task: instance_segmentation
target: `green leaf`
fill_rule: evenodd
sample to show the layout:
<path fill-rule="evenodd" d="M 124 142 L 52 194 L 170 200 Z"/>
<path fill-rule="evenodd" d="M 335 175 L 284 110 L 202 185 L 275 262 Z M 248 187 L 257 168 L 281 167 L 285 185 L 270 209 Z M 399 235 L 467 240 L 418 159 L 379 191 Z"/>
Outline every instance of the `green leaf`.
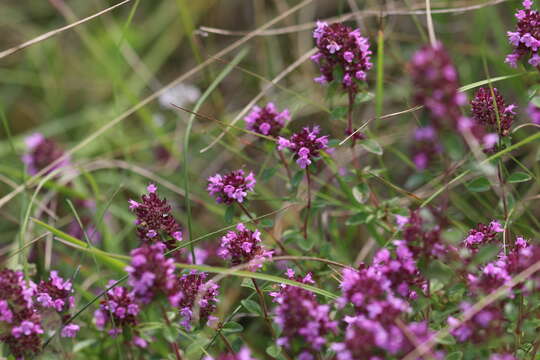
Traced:
<path fill-rule="evenodd" d="M 302 180 L 304 176 L 305 171 L 301 170 L 302 171 L 298 171 L 295 175 L 294 173 L 292 180 L 291 181 L 291 186 L 294 188 L 298 187 L 299 184 Z"/>
<path fill-rule="evenodd" d="M 438 338 L 437 339 L 437 343 L 445 345 L 452 345 L 456 343 L 456 341 L 454 337 L 450 334 L 448 334 L 442 337 Z"/>
<path fill-rule="evenodd" d="M 266 348 L 266 353 L 271 356 L 271 357 L 276 358 L 280 355 L 282 349 L 274 344 Z"/>
<path fill-rule="evenodd" d="M 524 172 L 514 172 L 508 177 L 507 181 L 510 183 L 515 183 L 526 182 L 530 180 L 531 180 L 532 177 L 528 174 Z"/>
<path fill-rule="evenodd" d="M 486 244 L 480 248 L 478 252 L 475 256 L 472 262 L 473 265 L 483 264 L 493 260 L 500 250 L 498 246 L 494 244 Z"/>
<path fill-rule="evenodd" d="M 354 198 L 359 204 L 363 204 L 366 200 L 369 193 L 369 187 L 364 183 L 358 185 L 353 188 L 352 193 Z"/>
<path fill-rule="evenodd" d="M 537 107 L 540 107 L 540 96 L 536 96 L 531 99 L 531 103 Z"/>
<path fill-rule="evenodd" d="M 260 221 L 260 226 L 263 228 L 269 228 L 273 226 L 274 224 L 274 223 L 273 219 L 269 219 L 267 218 Z"/>
<path fill-rule="evenodd" d="M 229 322 L 227 322 L 222 328 L 222 332 L 225 333 L 237 333 L 242 332 L 244 328 L 243 327 L 241 324 L 231 321 Z"/>
<path fill-rule="evenodd" d="M 89 252 L 93 254 L 98 259 L 110 267 L 110 268 L 122 273 L 125 273 L 124 269 L 127 265 L 127 264 L 119 260 L 110 254 L 106 252 L 93 247 L 88 247 L 88 244 L 57 229 L 35 218 L 30 218 L 33 222 L 49 231 L 58 237 L 72 244 L 77 246 L 80 250 Z"/>
<path fill-rule="evenodd" d="M 430 261 L 428 268 L 426 270 L 426 277 L 432 280 L 436 280 L 444 284 L 448 284 L 452 279 L 454 275 L 453 270 L 449 266 L 438 260 Z"/>
<path fill-rule="evenodd" d="M 265 168 L 260 177 L 260 178 L 262 182 L 266 182 L 272 178 L 275 174 L 277 172 L 277 168 L 273 167 L 273 168 Z"/>
<path fill-rule="evenodd" d="M 338 120 L 342 119 L 347 115 L 348 109 L 346 106 L 340 106 L 333 108 L 330 113 L 330 116 L 332 120 Z"/>
<path fill-rule="evenodd" d="M 463 353 L 460 351 L 455 351 L 457 352 L 453 352 L 447 355 L 445 359 L 448 360 L 461 360 L 463 357 Z"/>
<path fill-rule="evenodd" d="M 359 92 L 355 99 L 355 104 L 359 104 L 373 100 L 375 98 L 375 94 L 371 92 L 361 92 L 360 94 Z"/>
<path fill-rule="evenodd" d="M 233 206 L 227 206 L 224 216 L 224 220 L 225 224 L 229 225 L 232 224 L 235 214 L 235 207 Z"/>
<path fill-rule="evenodd" d="M 374 218 L 374 214 L 367 212 L 361 212 L 352 216 L 346 221 L 346 225 L 349 226 L 355 226 L 357 225 L 370 223 Z"/>
<path fill-rule="evenodd" d="M 480 177 L 470 181 L 465 185 L 468 190 L 472 192 L 481 192 L 488 191 L 490 188 L 490 184 L 488 179 L 484 177 Z"/>
<path fill-rule="evenodd" d="M 383 150 L 379 143 L 376 141 L 372 139 L 365 139 L 360 142 L 360 145 L 367 151 L 380 156 L 381 155 L 383 154 Z"/>
<path fill-rule="evenodd" d="M 252 300 L 248 299 L 245 299 L 241 301 L 241 304 L 252 314 L 254 314 L 260 316 L 262 315 L 262 311 L 259 304 L 256 302 Z"/>
<path fill-rule="evenodd" d="M 314 244 L 314 237 L 309 235 L 308 234 L 307 239 L 303 236 L 299 236 L 298 239 L 297 243 L 300 248 L 305 251 L 308 251 L 312 249 Z"/>

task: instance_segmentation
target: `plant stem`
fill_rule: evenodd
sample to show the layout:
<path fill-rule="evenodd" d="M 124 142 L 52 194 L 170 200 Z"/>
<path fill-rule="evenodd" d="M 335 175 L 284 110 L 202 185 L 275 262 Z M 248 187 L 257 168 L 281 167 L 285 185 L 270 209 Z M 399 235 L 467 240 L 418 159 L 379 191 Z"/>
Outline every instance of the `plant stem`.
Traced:
<path fill-rule="evenodd" d="M 223 335 L 221 331 L 218 331 L 218 333 L 220 337 L 226 346 L 228 350 L 231 354 L 235 354 L 235 352 L 231 345 L 224 335 Z"/>
<path fill-rule="evenodd" d="M 304 222 L 304 237 L 307 241 L 308 223 L 310 214 L 311 206 L 311 179 L 308 166 L 307 168 L 306 166 L 307 186 L 307 199 L 306 214 Z"/>
<path fill-rule="evenodd" d="M 264 295 L 260 289 L 255 279 L 253 278 L 252 277 L 252 282 L 258 295 L 259 300 L 265 321 L 270 331 L 272 338 L 276 339 L 275 338 L 275 333 L 269 318 L 268 311 L 264 298 Z"/>
<path fill-rule="evenodd" d="M 171 342 L 170 344 L 175 354 L 177 360 L 182 360 L 182 358 L 180 354 L 178 346 L 175 342 Z M 162 312 L 163 317 L 168 327 L 169 328 L 173 327 L 172 326 L 167 316 L 165 308 L 160 303 L 160 308 Z"/>
<path fill-rule="evenodd" d="M 292 176 L 288 165 L 284 155 L 282 151 L 278 149 L 277 152 L 280 158 L 280 159 L 284 166 L 286 170 L 289 183 L 292 183 Z"/>

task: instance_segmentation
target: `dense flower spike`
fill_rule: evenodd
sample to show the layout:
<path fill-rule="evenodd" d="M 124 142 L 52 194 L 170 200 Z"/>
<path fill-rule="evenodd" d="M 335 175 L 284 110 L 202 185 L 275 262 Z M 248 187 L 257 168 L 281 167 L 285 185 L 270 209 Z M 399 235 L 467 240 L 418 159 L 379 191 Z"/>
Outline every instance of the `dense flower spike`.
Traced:
<path fill-rule="evenodd" d="M 26 164 L 29 175 L 34 175 L 39 171 L 43 169 L 64 155 L 64 152 L 56 142 L 46 137 L 40 133 L 35 133 L 35 134 L 28 136 L 25 140 L 28 152 L 22 156 L 22 161 Z M 53 167 L 50 171 L 60 168 L 69 164 L 70 162 L 68 158 L 67 158 L 62 161 Z"/>
<path fill-rule="evenodd" d="M 315 159 L 319 157 L 322 150 L 327 149 L 328 145 L 328 136 L 319 136 L 320 130 L 319 126 L 315 126 L 311 128 L 305 127 L 300 131 L 294 134 L 288 139 L 281 137 L 278 140 L 279 145 L 277 149 L 282 150 L 287 148 L 294 153 L 294 157 L 299 166 L 304 169 L 312 163 Z"/>
<path fill-rule="evenodd" d="M 246 228 L 241 222 L 236 228 L 237 231 L 229 231 L 221 240 L 221 246 L 217 253 L 223 258 L 231 260 L 232 265 L 236 266 L 237 265 L 249 263 L 249 269 L 253 271 L 261 267 L 265 259 L 272 257 L 272 252 L 265 250 L 264 246 L 261 244 L 260 231 L 258 230 L 253 231 Z"/>
<path fill-rule="evenodd" d="M 252 358 L 249 348 L 243 346 L 237 354 L 230 353 L 224 354 L 223 354 L 217 357 L 206 356 L 203 360 L 257 360 L 254 358 Z"/>
<path fill-rule="evenodd" d="M 431 228 L 427 226 L 419 210 L 410 210 L 410 217 L 398 217 L 399 225 L 402 230 L 403 237 L 407 247 L 413 254 L 415 258 L 443 258 L 453 249 L 442 240 L 441 235 L 441 228 L 440 224 L 434 224 Z"/>
<path fill-rule="evenodd" d="M 56 271 L 51 271 L 50 278 L 48 281 L 41 281 L 37 286 L 36 291 L 36 300 L 43 308 L 53 308 L 58 312 L 64 312 L 74 307 L 74 297 L 72 296 L 73 290 L 71 281 L 62 279 Z"/>
<path fill-rule="evenodd" d="M 56 271 L 51 272 L 49 281 L 42 281 L 37 285 L 31 281 L 25 281 L 22 272 L 5 269 L 0 272 L 0 340 L 8 345 L 11 353 L 18 359 L 22 359 L 26 356 L 33 358 L 41 351 L 42 340 L 40 335 L 46 333 L 43 327 L 46 323 L 46 317 L 50 315 L 50 309 L 59 314 L 63 322 L 69 318 L 68 309 L 73 308 L 72 284 L 58 276 Z M 75 337 L 80 327 L 75 324 L 66 324 L 59 333 L 63 337 Z"/>
<path fill-rule="evenodd" d="M 369 49 L 370 44 L 367 38 L 362 37 L 359 29 L 353 29 L 340 23 L 336 23 L 329 25 L 324 22 L 318 21 L 317 26 L 312 35 L 316 41 L 316 45 L 319 51 L 310 58 L 318 64 L 322 75 L 314 80 L 322 84 L 335 80 L 335 76 L 339 73 L 340 78 L 338 80 L 349 93 L 355 94 L 359 91 L 358 84 L 366 80 L 368 71 L 372 68 L 371 57 L 372 52 Z"/>
<path fill-rule="evenodd" d="M 35 290 L 35 284 L 29 282 L 27 286 L 22 273 L 8 269 L 5 269 L 0 272 L 0 341 L 7 344 L 12 354 L 17 358 L 23 358 L 26 356 L 33 356 L 40 352 L 41 344 L 41 338 L 39 335 L 43 333 L 41 325 L 41 317 L 33 305 L 33 297 Z"/>
<path fill-rule="evenodd" d="M 536 103 L 531 102 L 528 107 L 527 110 L 527 112 L 532 122 L 533 123 L 539 125 L 540 125 L 540 107 L 535 104 Z"/>
<path fill-rule="evenodd" d="M 466 247 L 474 251 L 478 249 L 482 245 L 490 243 L 494 241 L 497 234 L 503 232 L 504 230 L 500 224 L 500 223 L 496 221 L 492 221 L 487 225 L 482 224 L 478 224 L 476 228 L 470 230 L 468 235 L 463 242 Z"/>
<path fill-rule="evenodd" d="M 306 290 L 290 285 L 281 284 L 278 292 L 269 293 L 277 304 L 275 311 L 275 322 L 279 325 L 282 330 L 281 336 L 278 340 L 278 345 L 283 346 L 299 354 L 297 359 L 314 359 L 314 353 L 319 352 L 326 343 L 326 336 L 337 331 L 337 322 L 330 319 L 330 306 L 319 304 L 314 294 Z M 310 273 L 303 278 L 294 275 L 294 271 L 288 268 L 287 275 L 289 278 L 305 284 L 314 284 Z"/>
<path fill-rule="evenodd" d="M 94 313 L 94 318 L 95 324 L 98 329 L 103 331 L 108 324 L 112 327 L 108 332 L 110 336 L 115 336 L 122 332 L 127 327 L 132 328 L 138 324 L 138 315 L 140 311 L 140 308 L 136 301 L 134 294 L 124 287 L 117 286 L 107 291 L 107 292 L 103 300 L 100 301 L 99 307 Z M 110 281 L 107 287 L 109 287 L 116 283 L 115 281 Z"/>
<path fill-rule="evenodd" d="M 407 330 L 410 334 L 418 343 L 412 344 L 402 330 L 395 326 L 386 328 L 377 321 L 362 316 L 348 317 L 344 320 L 348 324 L 346 329 L 344 342 L 332 344 L 332 348 L 336 353 L 336 360 L 378 359 L 383 359 L 386 352 L 392 355 L 405 354 L 422 344 L 430 340 L 434 333 L 430 330 L 425 322 L 416 323 L 412 323 L 407 326 Z M 436 359 L 444 359 L 444 353 L 437 352 L 433 354 Z"/>
<path fill-rule="evenodd" d="M 410 70 L 416 91 L 414 97 L 416 105 L 423 105 L 429 110 L 434 125 L 441 127 L 456 126 L 461 116 L 461 112 L 459 107 L 466 103 L 466 98 L 464 94 L 459 92 L 459 83 L 457 71 L 446 51 L 440 42 L 434 47 L 430 46 L 426 46 L 415 53 L 410 64 Z"/>
<path fill-rule="evenodd" d="M 214 319 L 211 315 L 217 307 L 219 286 L 211 281 L 206 281 L 208 274 L 192 270 L 189 274 L 185 274 L 175 280 L 173 288 L 170 292 L 169 300 L 174 307 L 178 308 L 182 317 L 181 325 L 189 330 L 191 327 L 194 315 L 199 318 L 199 323 L 204 324 L 208 321 Z M 198 311 L 198 313 L 193 312 Z"/>
<path fill-rule="evenodd" d="M 215 197 L 217 202 L 229 205 L 235 202 L 241 203 L 245 201 L 249 191 L 253 193 L 256 182 L 253 172 L 250 172 L 246 177 L 243 169 L 238 169 L 240 170 L 233 171 L 225 175 L 217 174 L 208 178 L 208 185 L 207 190 L 211 196 Z"/>
<path fill-rule="evenodd" d="M 129 208 L 136 214 L 137 218 L 135 222 L 137 226 L 137 233 L 140 239 L 145 243 L 164 242 L 169 250 L 176 248 L 178 246 L 177 242 L 182 240 L 182 233 L 180 225 L 171 213 L 171 208 L 166 199 L 160 199 L 157 195 L 157 188 L 154 184 L 150 184 L 147 188 L 148 194 L 142 195 L 142 201 L 138 202 L 133 200 L 129 200 Z"/>
<path fill-rule="evenodd" d="M 515 31 L 508 31 L 507 33 L 510 44 L 514 47 L 513 52 L 507 56 L 505 62 L 513 67 L 517 67 L 517 62 L 523 58 L 528 59 L 528 63 L 537 68 L 540 64 L 540 56 L 539 52 L 540 44 L 540 13 L 537 11 L 532 9 L 532 0 L 524 0 L 523 5 L 524 9 L 519 9 L 515 15 L 518 21 Z"/>
<path fill-rule="evenodd" d="M 448 317 L 448 326 L 456 327 L 450 333 L 460 342 L 471 341 L 477 343 L 482 342 L 491 337 L 497 337 L 502 335 L 505 329 L 504 325 L 502 309 L 498 306 L 494 305 L 490 305 L 485 307 L 479 312 L 473 316 L 471 320 L 465 322 L 460 324 L 459 320 L 453 317 Z M 469 303 L 465 302 L 460 305 L 461 311 L 465 312 L 473 306 Z"/>
<path fill-rule="evenodd" d="M 503 137 L 508 135 L 514 119 L 516 106 L 513 104 L 507 106 L 503 98 L 497 89 L 493 87 L 493 93 L 495 96 L 496 109 L 494 103 L 492 93 L 490 88 L 479 88 L 471 102 L 472 118 L 475 121 L 485 126 L 487 131 L 495 132 L 499 134 L 499 136 Z"/>
<path fill-rule="evenodd" d="M 248 130 L 264 135 L 267 135 L 275 137 L 279 135 L 286 122 L 290 121 L 291 117 L 288 108 L 279 113 L 276 107 L 271 101 L 266 106 L 262 107 L 255 106 L 250 113 L 245 118 L 246 126 Z"/>
<path fill-rule="evenodd" d="M 125 268 L 129 275 L 128 283 L 133 289 L 134 294 L 137 299 L 144 303 L 148 303 L 156 296 L 160 294 L 168 295 L 175 284 L 174 261 L 171 257 L 167 259 L 164 255 L 166 247 L 163 243 L 158 242 L 154 244 L 145 244 L 141 247 L 131 251 L 131 264 Z"/>

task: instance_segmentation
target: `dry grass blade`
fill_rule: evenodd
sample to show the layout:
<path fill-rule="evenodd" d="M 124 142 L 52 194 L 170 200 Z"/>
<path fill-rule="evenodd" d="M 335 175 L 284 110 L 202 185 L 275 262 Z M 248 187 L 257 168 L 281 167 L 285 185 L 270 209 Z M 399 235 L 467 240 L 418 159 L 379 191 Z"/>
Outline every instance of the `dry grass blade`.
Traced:
<path fill-rule="evenodd" d="M 311 50 L 306 53 L 289 66 L 279 74 L 268 84 L 264 88 L 260 93 L 247 104 L 244 108 L 231 122 L 228 126 L 232 126 L 247 114 L 250 109 L 278 82 L 299 66 L 310 58 L 317 50 L 316 48 L 312 48 Z M 203 148 L 200 152 L 202 153 L 207 151 L 217 144 L 226 133 L 228 131 L 223 131 L 220 135 L 215 138 L 207 147 Z"/>
<path fill-rule="evenodd" d="M 369 9 L 367 10 L 356 11 L 334 17 L 327 18 L 320 21 L 330 22 L 328 23 L 350 21 L 353 17 L 362 18 L 376 16 L 396 16 L 419 15 L 424 15 L 428 12 L 425 10 L 411 10 L 405 9 L 383 10 Z M 490 2 L 454 8 L 438 9 L 431 10 L 431 14 L 437 14 L 460 13 L 478 10 L 487 7 L 497 5 L 506 2 L 510 0 L 495 0 Z M 312 30 L 316 24 L 315 22 L 311 22 L 302 24 L 280 28 L 271 29 L 266 31 L 261 32 L 256 36 L 270 36 L 281 35 L 304 31 Z M 220 35 L 237 36 L 243 36 L 248 33 L 241 31 L 233 31 L 210 27 L 201 26 L 200 31 L 204 33 L 211 33 Z"/>
<path fill-rule="evenodd" d="M 46 40 L 63 32 L 96 18 L 113 10 L 131 1 L 132 0 L 125 0 L 121 2 L 99 12 L 75 22 L 60 28 L 50 31 L 25 42 L 9 49 L 0 52 L 0 59 L 4 58 L 28 47 L 36 44 L 42 41 Z"/>
<path fill-rule="evenodd" d="M 288 10 L 288 11 L 273 19 L 244 37 L 235 42 L 182 75 L 167 85 L 147 97 L 111 121 L 106 124 L 72 148 L 64 153 L 64 155 L 60 157 L 6 195 L 0 198 L 0 208 L 12 200 L 15 196 L 23 191 L 26 187 L 34 185 L 41 177 L 73 154 L 98 138 L 103 134 L 154 100 L 167 91 L 198 72 L 203 69 L 218 58 L 222 57 L 240 46 L 255 36 L 260 32 L 312 2 L 314 0 L 304 0 L 304 1 Z"/>

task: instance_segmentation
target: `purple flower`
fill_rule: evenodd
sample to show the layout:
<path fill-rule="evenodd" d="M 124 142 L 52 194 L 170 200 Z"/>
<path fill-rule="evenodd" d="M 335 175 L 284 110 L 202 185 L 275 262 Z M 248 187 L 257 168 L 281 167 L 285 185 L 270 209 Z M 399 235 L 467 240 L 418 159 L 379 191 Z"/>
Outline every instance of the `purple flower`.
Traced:
<path fill-rule="evenodd" d="M 233 204 L 235 202 L 242 203 L 246 198 L 249 192 L 253 192 L 256 181 L 253 173 L 251 171 L 246 177 L 243 170 L 239 169 L 240 170 L 233 171 L 225 175 L 217 174 L 208 178 L 208 185 L 207 190 L 211 196 L 215 196 L 217 203 L 223 203 L 227 205 Z"/>
<path fill-rule="evenodd" d="M 37 285 L 36 294 L 36 300 L 43 308 L 53 308 L 58 312 L 63 312 L 68 310 L 74 306 L 74 299 L 72 295 L 73 291 L 71 281 L 65 280 L 58 276 L 57 271 L 51 271 L 49 281 L 42 281 Z"/>
<path fill-rule="evenodd" d="M 73 324 L 69 324 L 65 326 L 64 326 L 61 331 L 61 337 L 68 338 L 74 338 L 77 334 L 80 329 L 79 325 Z"/>
<path fill-rule="evenodd" d="M 281 137 L 278 140 L 278 149 L 281 150 L 287 148 L 294 153 L 294 158 L 300 167 L 304 169 L 311 164 L 314 160 L 320 156 L 321 151 L 328 148 L 328 136 L 319 136 L 320 129 L 317 125 L 312 128 L 305 127 L 300 131 L 294 134 L 288 139 Z"/>
<path fill-rule="evenodd" d="M 513 121 L 515 117 L 515 110 L 516 106 L 512 104 L 507 106 L 503 98 L 497 89 L 493 87 L 493 93 L 495 96 L 496 107 L 495 109 L 492 93 L 490 88 L 481 88 L 477 90 L 471 103 L 472 119 L 485 127 L 486 131 L 492 131 L 497 133 L 503 137 L 508 135 Z"/>
<path fill-rule="evenodd" d="M 38 132 L 27 137 L 25 140 L 28 152 L 22 156 L 22 161 L 27 165 L 27 169 L 30 175 L 34 175 L 38 172 L 64 155 L 64 152 L 57 143 L 52 140 L 45 137 Z M 49 171 L 52 171 L 61 167 L 68 165 L 70 161 L 67 158 L 56 165 Z"/>
<path fill-rule="evenodd" d="M 278 112 L 274 104 L 270 102 L 266 106 L 262 107 L 255 106 L 252 110 L 250 114 L 245 117 L 246 126 L 248 130 L 264 135 L 268 135 L 274 137 L 278 136 L 287 121 L 291 119 L 289 111 L 286 109 L 281 112 Z"/>
<path fill-rule="evenodd" d="M 187 329 L 191 329 L 191 324 L 194 316 L 194 311 L 198 309 L 198 315 L 199 323 L 204 324 L 211 319 L 211 315 L 215 310 L 217 306 L 219 290 L 219 286 L 211 281 L 206 281 L 208 274 L 192 270 L 189 274 L 185 274 L 175 280 L 173 287 L 170 292 L 169 299 L 171 305 L 179 309 L 180 314 L 182 318 L 181 325 Z"/>
<path fill-rule="evenodd" d="M 154 184 L 150 184 L 147 188 L 148 194 L 143 195 L 140 202 L 129 200 L 130 205 L 129 208 L 134 212 L 137 217 L 135 222 L 137 226 L 137 233 L 140 239 L 145 243 L 165 242 L 168 250 L 173 250 L 178 246 L 178 242 L 182 240 L 182 232 L 181 227 L 172 214 L 171 208 L 166 199 L 160 199 L 157 195 L 157 188 Z"/>
<path fill-rule="evenodd" d="M 474 315 L 470 320 L 462 323 L 457 319 L 453 317 L 449 317 L 447 321 L 449 326 L 454 328 L 451 332 L 458 342 L 472 341 L 474 343 L 482 343 L 490 338 L 499 337 L 503 334 L 505 329 L 503 319 L 503 313 L 499 306 L 495 305 L 488 305 L 479 312 Z M 472 305 L 467 302 L 463 302 L 460 306 L 462 313 L 470 309 Z"/>
<path fill-rule="evenodd" d="M 540 107 L 536 106 L 535 103 L 531 102 L 528 107 L 527 110 L 528 114 L 531 119 L 532 122 L 536 124 L 540 125 Z"/>
<path fill-rule="evenodd" d="M 116 286 L 109 290 L 108 290 L 103 300 L 100 301 L 99 307 L 94 313 L 94 321 L 97 328 L 102 331 L 106 328 L 107 325 L 113 326 L 121 331 L 126 327 L 130 327 L 134 328 L 138 323 L 138 315 L 140 311 L 140 308 L 136 300 L 135 294 L 124 287 Z M 107 286 L 111 286 L 116 282 L 111 280 Z"/>
<path fill-rule="evenodd" d="M 154 244 L 144 244 L 142 247 L 134 249 L 131 253 L 132 260 L 131 265 L 127 266 L 125 270 L 129 275 L 128 284 L 133 287 L 134 297 L 144 303 L 148 303 L 156 296 L 160 294 L 168 295 L 174 285 L 176 278 L 174 272 L 175 268 L 173 259 L 164 257 L 164 252 L 166 248 L 165 244 L 158 242 Z"/>
<path fill-rule="evenodd" d="M 290 349 L 293 339 L 297 339 L 302 340 L 302 347 L 300 356 L 305 358 L 321 350 L 326 343 L 326 336 L 337 331 L 337 322 L 330 319 L 330 305 L 319 304 L 314 294 L 306 290 L 290 285 L 281 284 L 279 291 L 270 293 L 277 305 L 275 312 L 275 321 L 282 330 L 281 336 L 278 340 L 278 345 L 283 346 Z M 293 272 L 290 268 L 286 273 L 289 278 L 305 284 L 314 284 L 310 273 L 303 278 L 295 277 Z"/>
<path fill-rule="evenodd" d="M 517 67 L 517 62 L 522 58 L 529 58 L 528 63 L 537 68 L 540 64 L 540 57 L 538 51 L 540 47 L 540 14 L 537 10 L 532 10 L 532 0 L 524 0 L 523 5 L 524 9 L 517 10 L 516 17 L 518 20 L 515 31 L 507 31 L 508 40 L 513 47 L 512 53 L 507 56 L 505 62 L 513 67 Z"/>
<path fill-rule="evenodd" d="M 466 247 L 474 251 L 478 250 L 482 246 L 486 244 L 491 243 L 495 240 L 496 234 L 504 231 L 504 230 L 498 221 L 493 221 L 487 225 L 482 224 L 478 224 L 476 228 L 470 230 L 468 235 L 463 242 Z"/>
<path fill-rule="evenodd" d="M 417 105 L 424 105 L 431 114 L 431 119 L 437 127 L 441 127 L 456 126 L 458 121 L 461 116 L 461 112 L 459 107 L 465 103 L 465 98 L 463 94 L 459 93 L 459 84 L 457 72 L 449 56 L 443 46 L 440 43 L 435 46 L 425 46 L 414 54 L 409 66 L 415 90 L 414 101 Z"/>
<path fill-rule="evenodd" d="M 8 269 L 2 269 L 0 273 L 0 341 L 6 344 L 8 349 L 15 358 L 34 357 L 41 351 L 42 341 L 40 336 L 43 332 L 41 321 L 41 315 L 39 311 L 35 306 L 34 298 L 36 286 L 33 282 L 25 280 L 22 272 Z"/>
<path fill-rule="evenodd" d="M 264 246 L 261 243 L 261 234 L 259 230 L 252 231 L 246 228 L 241 222 L 236 228 L 237 231 L 229 231 L 221 240 L 221 246 L 218 250 L 218 255 L 225 259 L 230 259 L 233 266 L 249 263 L 249 270 L 254 271 L 261 267 L 264 261 L 272 256 L 272 252 L 265 250 Z"/>
<path fill-rule="evenodd" d="M 369 49 L 369 42 L 367 38 L 362 37 L 359 29 L 353 29 L 340 23 L 336 23 L 329 25 L 327 23 L 318 21 L 317 26 L 312 35 L 316 41 L 316 45 L 319 51 L 311 58 L 319 67 L 322 75 L 314 80 L 322 84 L 333 81 L 338 68 L 343 74 L 343 78 L 339 80 L 346 91 L 353 95 L 359 91 L 359 82 L 365 81 L 367 72 L 372 68 L 371 57 L 372 52 Z"/>

